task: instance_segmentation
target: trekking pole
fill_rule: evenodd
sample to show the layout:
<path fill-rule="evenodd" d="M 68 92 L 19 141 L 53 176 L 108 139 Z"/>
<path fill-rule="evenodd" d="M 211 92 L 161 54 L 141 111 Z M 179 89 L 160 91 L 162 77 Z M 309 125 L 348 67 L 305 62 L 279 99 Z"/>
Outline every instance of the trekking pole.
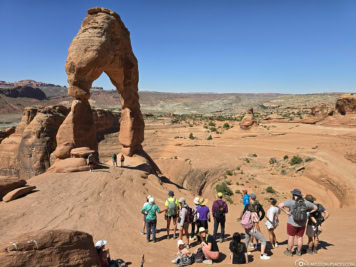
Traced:
<path fill-rule="evenodd" d="M 144 267 L 144 255 L 142 256 L 141 267 Z"/>

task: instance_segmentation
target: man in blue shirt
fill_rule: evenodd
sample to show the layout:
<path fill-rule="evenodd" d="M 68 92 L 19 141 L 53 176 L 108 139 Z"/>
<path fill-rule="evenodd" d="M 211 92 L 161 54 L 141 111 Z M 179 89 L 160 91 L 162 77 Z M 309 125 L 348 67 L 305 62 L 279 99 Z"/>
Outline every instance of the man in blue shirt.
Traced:
<path fill-rule="evenodd" d="M 250 201 L 249 200 L 249 196 L 247 190 L 243 190 L 244 195 L 243 198 L 243 202 L 244 208 L 248 205 Z"/>

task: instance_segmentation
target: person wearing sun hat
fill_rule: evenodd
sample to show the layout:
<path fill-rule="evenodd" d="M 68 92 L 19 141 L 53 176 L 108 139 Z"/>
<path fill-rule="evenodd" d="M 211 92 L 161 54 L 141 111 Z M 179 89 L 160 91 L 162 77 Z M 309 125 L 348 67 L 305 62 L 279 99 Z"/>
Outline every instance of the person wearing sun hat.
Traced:
<path fill-rule="evenodd" d="M 306 231 L 306 235 L 308 236 L 308 246 L 307 253 L 310 254 L 317 254 L 317 249 L 319 242 L 319 236 L 321 233 L 323 229 L 322 229 L 321 225 L 329 216 L 329 215 L 328 211 L 324 208 L 322 204 L 315 204 L 316 198 L 309 194 L 310 195 L 306 195 L 305 199 L 310 202 L 316 205 L 317 207 L 317 211 L 311 214 L 310 215 L 308 219 Z"/>
<path fill-rule="evenodd" d="M 147 242 L 150 242 L 151 231 L 152 229 L 152 235 L 153 241 L 155 244 L 156 240 L 156 233 L 157 217 L 156 213 L 161 213 L 164 211 L 160 211 L 159 207 L 155 204 L 155 200 L 154 197 L 150 197 L 149 200 L 149 204 L 144 206 L 141 211 L 145 214 L 146 214 L 146 230 Z"/>
<path fill-rule="evenodd" d="M 222 200 L 223 196 L 223 192 L 219 192 L 218 191 L 217 196 L 218 199 L 213 202 L 212 208 L 212 212 L 214 220 L 214 229 L 213 236 L 215 240 L 217 236 L 217 231 L 220 224 L 221 226 L 221 231 L 220 242 L 222 243 L 224 240 L 225 229 L 226 215 L 228 212 L 228 206 L 226 202 Z"/>
<path fill-rule="evenodd" d="M 192 255 L 191 253 L 185 244 L 183 240 L 179 239 L 177 243 L 178 248 L 177 257 L 176 259 L 172 260 L 172 263 L 177 264 L 180 266 L 186 266 L 191 265 L 193 261 L 192 259 Z"/>
<path fill-rule="evenodd" d="M 143 229 L 140 233 L 143 235 L 145 235 L 146 223 L 146 216 L 147 214 L 141 211 L 141 212 L 144 216 L 143 225 Z M 145 207 L 145 206 L 149 204 L 149 199 L 153 196 L 149 195 L 148 195 L 146 199 L 146 201 L 143 206 L 144 209 Z"/>
<path fill-rule="evenodd" d="M 115 262 L 111 260 L 110 255 L 109 249 L 105 247 L 107 243 L 107 241 L 105 240 L 100 240 L 96 242 L 95 247 L 97 251 L 101 265 L 99 266 L 106 267 L 115 266 Z"/>
<path fill-rule="evenodd" d="M 210 222 L 210 211 L 209 207 L 206 206 L 208 202 L 208 199 L 201 197 L 200 196 L 199 202 L 199 206 L 197 209 L 197 214 L 198 218 L 197 222 L 198 228 L 203 227 L 206 229 L 208 229 L 208 222 Z"/>
<path fill-rule="evenodd" d="M 200 197 L 195 197 L 194 200 L 194 205 L 196 205 L 192 208 L 194 216 L 194 221 L 192 223 L 192 228 L 190 240 L 195 240 L 195 234 L 196 236 L 198 232 L 197 219 L 197 209 L 200 205 L 200 201 L 199 203 Z M 195 228 L 197 228 L 196 230 L 195 232 Z"/>
<path fill-rule="evenodd" d="M 303 240 L 303 236 L 305 231 L 307 219 L 311 213 L 317 212 L 317 206 L 312 203 L 308 201 L 303 199 L 302 191 L 298 189 L 291 190 L 292 198 L 293 199 L 285 201 L 278 206 L 282 211 L 288 215 L 287 231 L 288 237 L 288 246 L 284 254 L 288 256 L 293 256 L 292 247 L 293 249 L 295 237 L 297 237 L 298 248 L 297 251 L 297 255 L 300 256 L 302 255 Z M 286 206 L 289 210 L 285 210 Z"/>
<path fill-rule="evenodd" d="M 186 199 L 183 197 L 182 196 L 179 200 L 179 204 L 180 208 L 178 223 L 179 235 L 179 239 L 182 240 L 183 238 L 183 234 L 185 234 L 187 239 L 187 245 L 189 248 L 189 232 L 188 234 L 189 223 L 187 222 L 188 210 L 189 207 L 188 206 L 186 203 Z"/>
<path fill-rule="evenodd" d="M 220 255 L 219 249 L 216 241 L 213 236 L 208 234 L 208 230 L 204 227 L 200 227 L 199 230 L 200 244 L 197 248 L 196 253 L 199 248 L 201 248 L 203 252 L 206 259 L 206 260 L 203 261 L 203 263 L 208 264 L 212 264 L 214 260 L 218 259 Z"/>

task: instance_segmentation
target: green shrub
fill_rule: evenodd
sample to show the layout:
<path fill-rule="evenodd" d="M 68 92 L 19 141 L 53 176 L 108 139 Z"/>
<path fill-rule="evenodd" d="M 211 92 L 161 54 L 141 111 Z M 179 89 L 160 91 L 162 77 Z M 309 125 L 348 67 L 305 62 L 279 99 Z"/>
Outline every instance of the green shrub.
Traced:
<path fill-rule="evenodd" d="M 211 135 L 208 135 L 210 136 L 206 139 L 208 140 L 212 140 L 213 139 Z"/>
<path fill-rule="evenodd" d="M 289 164 L 290 162 L 290 165 L 297 165 L 302 163 L 303 161 L 303 159 L 299 156 L 292 156 L 294 157 L 290 160 Z"/>
<path fill-rule="evenodd" d="M 239 184 L 239 182 L 236 182 L 237 187 Z"/>
<path fill-rule="evenodd" d="M 210 121 L 208 125 L 211 126 L 216 126 L 216 123 L 212 121 Z"/>
<path fill-rule="evenodd" d="M 226 175 L 232 176 L 233 174 L 233 172 L 229 170 L 227 170 L 226 173 Z"/>
<path fill-rule="evenodd" d="M 288 172 L 284 169 L 282 169 L 281 172 L 282 175 L 286 175 L 287 173 Z"/>
<path fill-rule="evenodd" d="M 236 195 L 237 194 L 241 194 L 241 191 L 239 190 L 235 190 Z"/>
<path fill-rule="evenodd" d="M 217 184 L 216 187 L 216 191 L 219 192 L 223 193 L 225 197 L 226 196 L 231 196 L 233 195 L 233 191 L 231 189 L 227 184 L 226 182 L 222 182 L 221 184 Z"/>
<path fill-rule="evenodd" d="M 258 155 L 254 153 L 251 153 L 247 155 L 250 157 L 258 157 Z"/>
<path fill-rule="evenodd" d="M 240 167 L 237 167 L 236 170 L 240 170 Z"/>
<path fill-rule="evenodd" d="M 208 129 L 208 126 L 206 125 L 204 125 L 203 128 Z"/>
<path fill-rule="evenodd" d="M 272 165 L 276 163 L 277 163 L 277 162 L 276 158 L 270 158 L 269 163 Z"/>
<path fill-rule="evenodd" d="M 228 129 L 230 128 L 230 125 L 228 123 L 224 123 L 223 128 Z"/>
<path fill-rule="evenodd" d="M 226 184 L 228 185 L 232 185 L 232 181 L 230 180 L 226 180 Z"/>
<path fill-rule="evenodd" d="M 247 158 L 242 159 L 247 163 L 250 163 L 250 160 Z"/>
<path fill-rule="evenodd" d="M 209 129 L 211 130 L 209 131 L 213 132 L 217 132 L 217 129 L 214 127 L 213 127 Z"/>
<path fill-rule="evenodd" d="M 196 139 L 196 137 L 194 137 L 193 133 L 190 133 L 189 138 L 193 140 L 194 139 Z"/>
<path fill-rule="evenodd" d="M 225 194 L 224 199 L 231 204 L 233 204 L 233 201 L 231 197 L 226 195 Z"/>
<path fill-rule="evenodd" d="M 285 160 L 286 160 L 290 157 L 287 155 L 286 155 L 282 158 Z"/>
<path fill-rule="evenodd" d="M 273 194 L 277 192 L 272 188 L 274 187 L 270 186 L 266 188 L 266 192 L 269 193 Z"/>
<path fill-rule="evenodd" d="M 307 157 L 305 160 L 305 162 L 310 162 L 314 160 L 314 158 L 312 157 Z"/>

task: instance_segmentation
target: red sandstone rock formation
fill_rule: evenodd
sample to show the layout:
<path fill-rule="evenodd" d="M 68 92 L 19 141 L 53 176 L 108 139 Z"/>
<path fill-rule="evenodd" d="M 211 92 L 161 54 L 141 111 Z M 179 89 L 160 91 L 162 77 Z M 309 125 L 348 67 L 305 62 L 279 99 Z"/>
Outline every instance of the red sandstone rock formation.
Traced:
<path fill-rule="evenodd" d="M 96 136 L 96 127 L 94 122 L 93 113 L 90 106 L 89 102 L 86 100 L 74 100 L 72 103 L 71 111 L 65 119 L 61 126 L 60 126 L 56 137 L 57 141 L 57 147 L 54 153 L 55 157 L 59 159 L 64 159 L 70 157 L 70 152 L 73 148 L 82 147 L 88 147 L 93 150 L 97 151 L 98 147 Z"/>
<path fill-rule="evenodd" d="M 0 202 L 4 196 L 8 193 L 17 188 L 24 186 L 26 183 L 26 181 L 15 177 L 0 177 Z"/>
<path fill-rule="evenodd" d="M 92 236 L 84 232 L 68 230 L 48 230 L 44 231 L 40 231 L 23 234 L 11 240 L 7 240 L 0 245 L 0 261 L 2 267 L 20 267 L 24 266 L 28 267 L 47 266 L 81 266 L 85 267 L 100 266 L 99 259 L 94 245 Z"/>
<path fill-rule="evenodd" d="M 73 40 L 69 48 L 65 69 L 67 73 L 69 86 L 67 94 L 83 101 L 87 101 L 90 96 L 90 90 L 93 82 L 104 72 L 108 75 L 121 97 L 122 113 L 122 119 L 119 140 L 123 147 L 122 152 L 130 156 L 137 151 L 142 150 L 142 143 L 144 139 L 144 123 L 140 108 L 138 92 L 138 65 L 137 60 L 132 50 L 129 32 L 121 20 L 118 14 L 108 9 L 96 7 L 88 10 L 88 15 L 84 20 L 77 35 Z M 82 145 L 91 147 L 86 144 Z"/>
<path fill-rule="evenodd" d="M 345 115 L 349 113 L 356 113 L 356 94 L 342 94 L 338 100 L 337 99 L 335 110 L 336 108 L 336 112 L 342 115 Z"/>
<path fill-rule="evenodd" d="M 249 129 L 254 126 L 257 125 L 257 121 L 255 119 L 254 115 L 253 108 L 251 108 L 247 110 L 247 112 L 243 118 L 240 123 L 240 128 L 245 130 Z"/>

